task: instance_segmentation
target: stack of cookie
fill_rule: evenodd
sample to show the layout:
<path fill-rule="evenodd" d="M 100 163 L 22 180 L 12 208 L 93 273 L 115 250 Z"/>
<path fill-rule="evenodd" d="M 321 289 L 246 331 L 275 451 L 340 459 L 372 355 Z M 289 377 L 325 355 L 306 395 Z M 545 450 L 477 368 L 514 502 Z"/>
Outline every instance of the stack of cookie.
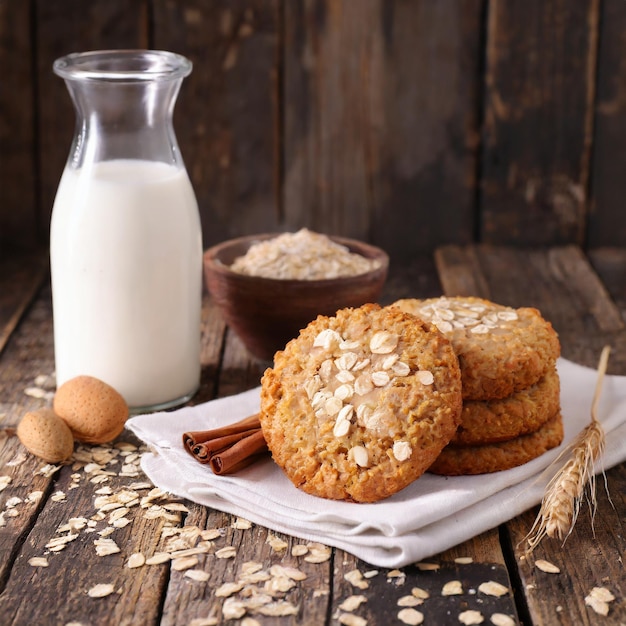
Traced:
<path fill-rule="evenodd" d="M 444 475 L 480 474 L 508 469 L 528 462 L 562 443 L 563 431 L 559 394 L 560 390 L 556 364 L 560 351 L 558 338 L 550 323 L 534 308 L 509 308 L 483 299 L 471 297 L 442 297 L 427 300 L 407 299 L 397 301 L 391 305 L 431 323 L 449 339 L 458 358 L 461 372 L 463 404 L 461 422 L 456 434 L 430 467 L 429 472 Z"/>

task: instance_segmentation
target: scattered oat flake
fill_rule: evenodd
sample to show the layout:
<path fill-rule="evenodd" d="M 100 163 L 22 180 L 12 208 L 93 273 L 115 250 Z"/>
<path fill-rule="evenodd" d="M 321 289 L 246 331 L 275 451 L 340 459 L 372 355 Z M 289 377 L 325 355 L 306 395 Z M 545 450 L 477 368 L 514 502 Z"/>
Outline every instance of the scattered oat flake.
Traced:
<path fill-rule="evenodd" d="M 367 597 L 362 595 L 351 595 L 344 600 L 339 606 L 340 610 L 351 612 L 359 608 L 360 604 L 367 602 Z"/>
<path fill-rule="evenodd" d="M 417 626 L 423 623 L 424 619 L 424 615 L 419 611 L 413 608 L 404 608 L 399 611 L 397 616 L 400 621 L 410 626 Z"/>
<path fill-rule="evenodd" d="M 96 552 L 98 556 L 106 556 L 120 552 L 120 548 L 112 539 L 106 538 L 102 538 L 94 541 L 96 548 Z"/>
<path fill-rule="evenodd" d="M 4 490 L 11 482 L 12 478 L 8 475 L 2 475 L 4 476 L 0 476 L 0 491 Z"/>
<path fill-rule="evenodd" d="M 171 567 L 176 571 L 183 571 L 195 567 L 198 563 L 198 559 L 196 555 L 190 556 L 173 559 Z"/>
<path fill-rule="evenodd" d="M 163 504 L 163 508 L 168 511 L 189 512 L 189 509 L 183 504 L 181 503 L 175 502 L 173 503 L 167 503 Z"/>
<path fill-rule="evenodd" d="M 308 547 L 306 545 L 302 544 L 298 544 L 293 546 L 291 552 L 292 556 L 302 556 L 306 555 L 309 551 Z"/>
<path fill-rule="evenodd" d="M 45 546 L 47 548 L 53 548 L 61 545 L 64 546 L 68 543 L 74 540 L 78 537 L 78 534 L 73 534 L 72 533 L 58 537 L 53 538 L 46 543 Z"/>
<path fill-rule="evenodd" d="M 227 582 L 218 587 L 215 593 L 216 597 L 229 597 L 240 591 L 244 587 L 244 583 L 240 582 Z"/>
<path fill-rule="evenodd" d="M 270 575 L 277 577 L 286 577 L 291 579 L 295 581 L 302 581 L 307 578 L 307 574 L 296 568 L 293 567 L 276 564 L 270 568 Z"/>
<path fill-rule="evenodd" d="M 418 587 L 414 587 L 411 591 L 411 594 L 416 597 L 423 600 L 427 599 L 431 596 L 430 595 L 428 591 Z"/>
<path fill-rule="evenodd" d="M 290 602 L 283 600 L 279 600 L 277 601 L 268 603 L 257 608 L 257 611 L 263 615 L 268 616 L 285 616 L 297 614 L 298 608 Z"/>
<path fill-rule="evenodd" d="M 92 587 L 88 590 L 88 596 L 94 598 L 100 598 L 108 596 L 114 592 L 114 585 L 102 583 L 103 584 L 98 584 Z"/>
<path fill-rule="evenodd" d="M 598 614 L 605 616 L 607 616 L 609 612 L 609 603 L 615 599 L 614 595 L 607 589 L 603 587 L 594 587 L 591 591 L 585 598 L 585 604 L 594 610 Z"/>
<path fill-rule="evenodd" d="M 167 562 L 171 560 L 169 553 L 165 552 L 158 552 L 151 556 L 147 558 L 145 562 L 148 565 L 152 565 L 161 564 Z"/>
<path fill-rule="evenodd" d="M 589 595 L 598 599 L 605 602 L 610 602 L 616 599 L 610 590 L 604 587 L 594 587 L 591 591 Z"/>
<path fill-rule="evenodd" d="M 240 517 L 239 517 L 231 524 L 232 528 L 242 530 L 246 530 L 251 528 L 252 524 L 250 521 Z"/>
<path fill-rule="evenodd" d="M 257 572 L 263 568 L 263 564 L 259 562 L 253 561 L 247 561 L 242 564 L 241 569 L 241 575 L 248 575 Z"/>
<path fill-rule="evenodd" d="M 37 473 L 43 475 L 47 478 L 51 477 L 55 473 L 62 467 L 60 466 L 50 464 L 46 464 L 39 469 Z"/>
<path fill-rule="evenodd" d="M 34 567 L 48 567 L 49 565 L 47 558 L 43 557 L 32 557 L 32 558 L 28 560 L 28 564 Z"/>
<path fill-rule="evenodd" d="M 191 548 L 184 549 L 180 550 L 176 550 L 171 553 L 172 558 L 177 558 L 195 555 L 198 554 L 207 554 L 208 550 L 207 546 L 199 544 L 198 546 Z"/>
<path fill-rule="evenodd" d="M 473 558 L 471 557 L 458 557 L 454 559 L 454 562 L 458 564 L 469 564 L 473 563 Z"/>
<path fill-rule="evenodd" d="M 277 595 L 279 593 L 283 593 L 288 591 L 296 585 L 295 581 L 285 576 L 280 576 L 271 578 L 265 582 L 264 589 L 267 593 L 273 596 Z"/>
<path fill-rule="evenodd" d="M 515 626 L 516 623 L 514 619 L 508 615 L 500 613 L 493 613 L 490 618 L 491 623 L 495 626 Z"/>
<path fill-rule="evenodd" d="M 369 579 L 374 577 L 378 575 L 380 571 L 376 570 L 369 570 L 365 572 L 364 571 L 363 576 L 364 578 Z"/>
<path fill-rule="evenodd" d="M 546 560 L 540 559 L 535 561 L 535 566 L 542 571 L 548 573 L 560 573 L 560 569 L 552 563 Z"/>
<path fill-rule="evenodd" d="M 232 598 L 227 598 L 224 602 L 222 606 L 222 615 L 225 620 L 234 619 L 238 619 L 244 616 L 246 612 L 246 608 L 243 602 L 239 600 Z"/>
<path fill-rule="evenodd" d="M 344 574 L 344 579 L 351 584 L 351 585 L 360 589 L 367 589 L 369 586 L 369 582 L 363 578 L 362 573 L 358 569 L 354 569 Z"/>
<path fill-rule="evenodd" d="M 307 544 L 309 554 L 304 557 L 304 561 L 315 564 L 318 564 L 329 560 L 331 556 L 331 551 L 330 547 L 324 545 L 319 543 L 313 543 L 311 544 Z"/>
<path fill-rule="evenodd" d="M 509 592 L 509 588 L 495 581 L 486 581 L 488 582 L 481 583 L 478 588 L 478 591 L 483 593 L 487 595 L 495 596 L 499 597 L 505 595 Z"/>
<path fill-rule="evenodd" d="M 442 596 L 459 595 L 463 594 L 462 583 L 458 580 L 453 580 L 444 584 L 441 593 Z"/>
<path fill-rule="evenodd" d="M 279 552 L 284 550 L 288 547 L 288 543 L 276 536 L 269 532 L 267 537 L 266 542 L 270 545 L 273 550 Z"/>
<path fill-rule="evenodd" d="M 35 504 L 40 501 L 43 496 L 43 491 L 31 491 L 26 497 L 26 502 L 27 502 L 31 504 Z"/>
<path fill-rule="evenodd" d="M 126 566 L 131 569 L 136 568 L 143 566 L 146 562 L 145 556 L 141 553 L 132 553 L 128 559 Z"/>
<path fill-rule="evenodd" d="M 235 547 L 231 546 L 227 546 L 220 549 L 215 552 L 215 556 L 220 559 L 227 559 L 235 557 L 237 552 Z"/>
<path fill-rule="evenodd" d="M 423 604 L 424 600 L 413 595 L 406 595 L 399 598 L 397 602 L 397 606 L 404 607 L 414 607 Z"/>
<path fill-rule="evenodd" d="M 220 530 L 216 528 L 212 529 L 208 529 L 200 531 L 200 535 L 202 539 L 208 541 L 219 538 L 223 535 Z"/>
<path fill-rule="evenodd" d="M 417 568 L 421 571 L 435 571 L 440 569 L 440 565 L 435 563 L 422 562 L 416 564 Z"/>
<path fill-rule="evenodd" d="M 355 615 L 351 613 L 340 613 L 338 617 L 338 622 L 345 626 L 367 626 L 367 620 L 360 616 Z"/>
<path fill-rule="evenodd" d="M 202 570 L 196 569 L 190 569 L 184 572 L 184 576 L 198 582 L 204 582 L 208 581 L 210 577 L 209 573 Z"/>
<path fill-rule="evenodd" d="M 460 622 L 466 626 L 478 625 L 484 622 L 484 618 L 482 614 L 478 611 L 474 610 L 467 610 L 459 614 L 458 618 L 459 622 Z"/>
<path fill-rule="evenodd" d="M 40 387 L 28 387 L 24 389 L 24 394 L 37 399 L 43 399 L 47 397 L 48 392 Z"/>

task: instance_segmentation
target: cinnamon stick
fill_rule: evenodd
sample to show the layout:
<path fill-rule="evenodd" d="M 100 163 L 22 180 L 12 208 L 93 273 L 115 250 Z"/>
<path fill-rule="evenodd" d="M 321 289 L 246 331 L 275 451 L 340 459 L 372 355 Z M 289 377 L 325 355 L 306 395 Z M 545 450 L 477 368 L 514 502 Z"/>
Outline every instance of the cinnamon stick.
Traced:
<path fill-rule="evenodd" d="M 218 475 L 233 473 L 255 462 L 263 453 L 267 452 L 267 446 L 261 429 L 260 428 L 252 434 L 242 439 L 235 444 L 211 456 L 209 464 L 213 472 Z"/>
<path fill-rule="evenodd" d="M 184 433 L 182 437 L 184 447 L 198 462 L 209 465 L 214 473 L 220 475 L 233 473 L 251 464 L 267 451 L 267 446 L 262 432 L 258 413 L 232 424 L 226 426 L 204 431 L 192 431 Z"/>

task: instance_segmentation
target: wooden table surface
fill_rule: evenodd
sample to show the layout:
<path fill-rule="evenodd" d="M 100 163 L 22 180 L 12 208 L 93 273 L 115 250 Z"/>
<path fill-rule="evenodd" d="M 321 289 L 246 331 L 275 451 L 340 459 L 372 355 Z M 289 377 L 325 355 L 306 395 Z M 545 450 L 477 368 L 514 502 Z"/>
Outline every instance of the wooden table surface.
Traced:
<path fill-rule="evenodd" d="M 519 544 L 535 521 L 535 509 L 441 554 L 395 572 L 373 567 L 336 548 L 326 551 L 305 542 L 153 490 L 138 467 L 138 443 L 125 431 L 113 447 L 78 448 L 73 463 L 54 469 L 24 451 L 13 431 L 24 411 L 49 404 L 53 389 L 46 378 L 54 370 L 50 291 L 45 257 L 35 255 L 0 262 L 0 625 L 12 624 L 134 624 L 202 625 L 213 624 L 402 624 L 398 615 L 416 587 L 430 595 L 419 607 L 426 625 L 462 624 L 458 615 L 482 615 L 485 624 L 563 625 L 626 624 L 626 574 L 624 569 L 626 517 L 626 464 L 606 471 L 609 498 L 600 480 L 594 528 L 584 509 L 567 544 L 545 539 L 532 556 L 558 566 L 560 573 L 543 572 L 523 557 Z M 560 333 L 563 357 L 595 368 L 603 345 L 613 346 L 608 373 L 626 374 L 626 250 L 599 249 L 588 256 L 575 246 L 536 250 L 450 246 L 438 250 L 434 257 L 416 261 L 409 267 L 393 268 L 381 301 L 404 297 L 429 297 L 440 293 L 483 296 L 511 306 L 537 306 Z M 194 404 L 257 386 L 264 364 L 251 360 L 205 296 L 203 323 L 203 370 L 201 387 Z M 269 589 L 275 596 L 264 613 L 288 613 L 281 616 L 248 611 L 246 617 L 235 618 L 241 597 L 258 598 Z M 594 587 L 605 587 L 614 595 L 607 617 L 597 613 L 583 601 Z M 248 586 L 228 597 L 223 583 L 232 583 L 259 567 Z M 509 591 L 498 597 L 477 590 L 486 580 L 502 583 Z M 307 577 L 296 581 L 282 576 L 276 565 L 294 567 Z M 357 569 L 365 576 L 366 589 L 357 588 L 344 576 Z M 168 552 L 167 562 L 128 567 L 152 556 Z M 461 581 L 462 594 L 442 595 L 445 583 Z M 367 599 L 351 612 L 343 603 L 352 595 Z M 90 596 L 98 585 L 112 585 L 113 593 L 100 597 Z M 171 560 L 171 555 L 192 559 L 190 569 L 184 569 L 185 561 Z M 235 556 L 228 558 L 228 547 L 235 547 Z"/>

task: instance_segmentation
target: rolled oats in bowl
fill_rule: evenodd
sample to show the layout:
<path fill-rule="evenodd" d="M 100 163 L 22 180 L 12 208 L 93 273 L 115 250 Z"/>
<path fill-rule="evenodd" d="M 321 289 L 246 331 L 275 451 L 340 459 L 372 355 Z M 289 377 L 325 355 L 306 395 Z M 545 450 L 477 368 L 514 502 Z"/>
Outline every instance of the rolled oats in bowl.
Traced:
<path fill-rule="evenodd" d="M 304 228 L 294 233 L 285 233 L 273 238 L 254 243 L 243 256 L 236 258 L 229 269 L 242 274 L 282 280 L 325 280 L 364 274 L 380 267 L 382 263 L 380 259 L 371 259 L 350 251 L 346 246 L 333 241 L 327 236 Z"/>

